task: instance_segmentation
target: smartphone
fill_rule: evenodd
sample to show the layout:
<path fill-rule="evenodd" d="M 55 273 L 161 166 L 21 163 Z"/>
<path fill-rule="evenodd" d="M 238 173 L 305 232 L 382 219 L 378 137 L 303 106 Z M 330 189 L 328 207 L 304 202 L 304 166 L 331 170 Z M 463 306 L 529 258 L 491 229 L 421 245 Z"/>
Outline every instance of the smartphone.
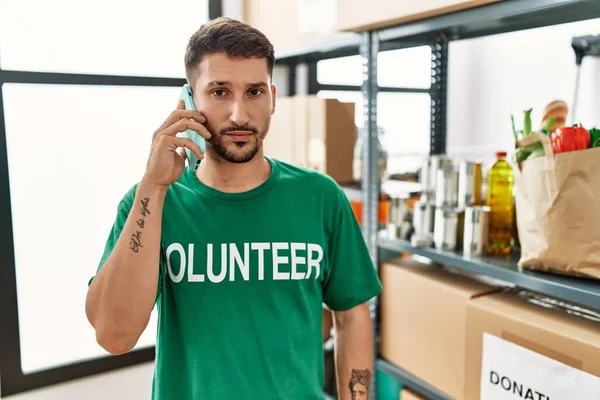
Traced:
<path fill-rule="evenodd" d="M 182 88 L 181 97 L 184 101 L 185 105 L 185 109 L 190 110 L 197 110 L 193 99 L 191 87 L 186 83 Z M 190 139 L 199 146 L 202 153 L 204 154 L 205 150 L 205 139 L 197 132 L 189 129 L 182 133 L 181 137 L 185 137 Z M 195 172 L 199 166 L 200 161 L 193 151 L 185 148 L 186 157 L 188 166 L 191 170 Z"/>

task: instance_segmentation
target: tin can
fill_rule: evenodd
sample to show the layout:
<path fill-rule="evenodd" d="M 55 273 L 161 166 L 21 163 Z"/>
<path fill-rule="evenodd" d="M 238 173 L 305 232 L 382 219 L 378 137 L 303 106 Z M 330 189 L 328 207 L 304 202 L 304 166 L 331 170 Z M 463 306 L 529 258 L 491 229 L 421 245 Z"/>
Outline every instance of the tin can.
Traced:
<path fill-rule="evenodd" d="M 480 255 L 485 254 L 488 240 L 488 233 L 490 208 L 485 206 L 473 206 L 465 208 L 464 239 L 463 252 L 467 255 Z"/>
<path fill-rule="evenodd" d="M 449 156 L 445 155 L 432 155 L 430 159 L 430 187 L 433 194 L 437 187 L 437 183 L 438 171 L 447 168 L 453 168 L 453 161 Z"/>
<path fill-rule="evenodd" d="M 419 177 L 419 182 L 421 186 L 421 195 L 420 200 L 425 202 L 433 199 L 434 193 L 432 192 L 431 171 L 431 158 L 428 158 L 423 161 Z"/>
<path fill-rule="evenodd" d="M 447 166 L 437 171 L 436 188 L 435 203 L 436 207 L 456 207 L 458 198 L 458 178 L 456 172 L 452 166 Z"/>
<path fill-rule="evenodd" d="M 406 196 L 396 196 L 390 198 L 389 205 L 387 228 L 389 237 L 397 239 L 402 237 L 403 239 L 406 228 L 406 223 L 409 222 L 409 198 Z"/>
<path fill-rule="evenodd" d="M 434 240 L 435 247 L 444 250 L 455 250 L 461 246 L 462 242 L 462 235 L 463 231 L 462 227 L 464 222 L 464 211 L 453 207 L 442 207 L 436 209 L 435 215 Z"/>
<path fill-rule="evenodd" d="M 424 239 L 432 239 L 433 235 L 435 206 L 432 202 L 422 201 L 416 201 L 413 206 L 413 227 L 415 236 Z"/>
<path fill-rule="evenodd" d="M 459 164 L 458 183 L 458 198 L 457 203 L 458 207 L 464 209 L 469 206 L 478 205 L 482 205 L 482 196 L 481 192 L 482 188 L 482 164 L 477 162 L 464 161 Z"/>

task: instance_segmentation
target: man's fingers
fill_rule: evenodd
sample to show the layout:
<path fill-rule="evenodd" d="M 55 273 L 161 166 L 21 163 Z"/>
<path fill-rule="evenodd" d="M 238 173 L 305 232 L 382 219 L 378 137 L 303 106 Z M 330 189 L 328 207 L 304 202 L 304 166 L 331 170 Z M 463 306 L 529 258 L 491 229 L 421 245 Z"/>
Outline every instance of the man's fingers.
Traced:
<path fill-rule="evenodd" d="M 202 124 L 206 122 L 206 118 L 203 114 L 198 111 L 194 110 L 186 110 L 177 108 L 158 129 L 154 134 L 153 137 L 156 137 L 158 134 L 182 119 L 192 119 Z M 182 102 L 184 100 L 179 100 Z"/>
<path fill-rule="evenodd" d="M 158 133 L 158 136 L 175 136 L 178 132 L 183 132 L 189 129 L 197 132 L 201 135 L 206 139 L 210 139 L 211 135 L 208 131 L 205 126 L 198 122 L 188 119 L 181 119 L 161 132 Z"/>
<path fill-rule="evenodd" d="M 172 139 L 172 143 L 177 147 L 183 148 L 184 147 L 192 151 L 199 159 L 203 159 L 204 157 L 201 151 L 199 146 L 190 139 L 188 138 L 183 138 L 175 137 L 173 138 Z M 176 150 L 178 153 L 177 149 Z"/>

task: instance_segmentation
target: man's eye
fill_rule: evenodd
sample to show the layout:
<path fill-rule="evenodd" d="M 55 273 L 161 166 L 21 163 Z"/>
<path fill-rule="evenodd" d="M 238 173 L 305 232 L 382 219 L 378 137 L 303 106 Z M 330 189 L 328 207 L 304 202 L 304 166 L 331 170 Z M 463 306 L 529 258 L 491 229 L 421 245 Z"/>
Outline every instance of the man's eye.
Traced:
<path fill-rule="evenodd" d="M 250 95 L 253 96 L 258 96 L 263 93 L 263 91 L 259 89 L 251 89 L 249 92 Z"/>
<path fill-rule="evenodd" d="M 224 95 L 225 93 L 226 92 L 222 89 L 217 89 L 212 92 L 214 96 L 220 97 Z"/>

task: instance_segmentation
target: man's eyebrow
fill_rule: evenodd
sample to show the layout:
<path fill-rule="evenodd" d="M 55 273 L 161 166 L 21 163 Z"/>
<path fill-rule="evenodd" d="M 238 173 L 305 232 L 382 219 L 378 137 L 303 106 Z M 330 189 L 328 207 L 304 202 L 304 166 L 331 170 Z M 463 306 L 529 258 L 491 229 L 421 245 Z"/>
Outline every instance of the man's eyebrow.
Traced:
<path fill-rule="evenodd" d="M 210 81 L 207 86 L 224 86 L 231 85 L 231 81 Z M 258 81 L 256 82 L 252 82 L 247 85 L 249 87 L 266 87 L 268 86 L 266 82 L 262 81 Z"/>
<path fill-rule="evenodd" d="M 262 81 L 257 81 L 259 82 L 253 82 L 247 85 L 250 87 L 266 87 L 268 86 L 267 83 Z"/>
<path fill-rule="evenodd" d="M 228 81 L 212 81 L 208 83 L 208 86 L 225 86 L 230 84 L 230 82 Z"/>

